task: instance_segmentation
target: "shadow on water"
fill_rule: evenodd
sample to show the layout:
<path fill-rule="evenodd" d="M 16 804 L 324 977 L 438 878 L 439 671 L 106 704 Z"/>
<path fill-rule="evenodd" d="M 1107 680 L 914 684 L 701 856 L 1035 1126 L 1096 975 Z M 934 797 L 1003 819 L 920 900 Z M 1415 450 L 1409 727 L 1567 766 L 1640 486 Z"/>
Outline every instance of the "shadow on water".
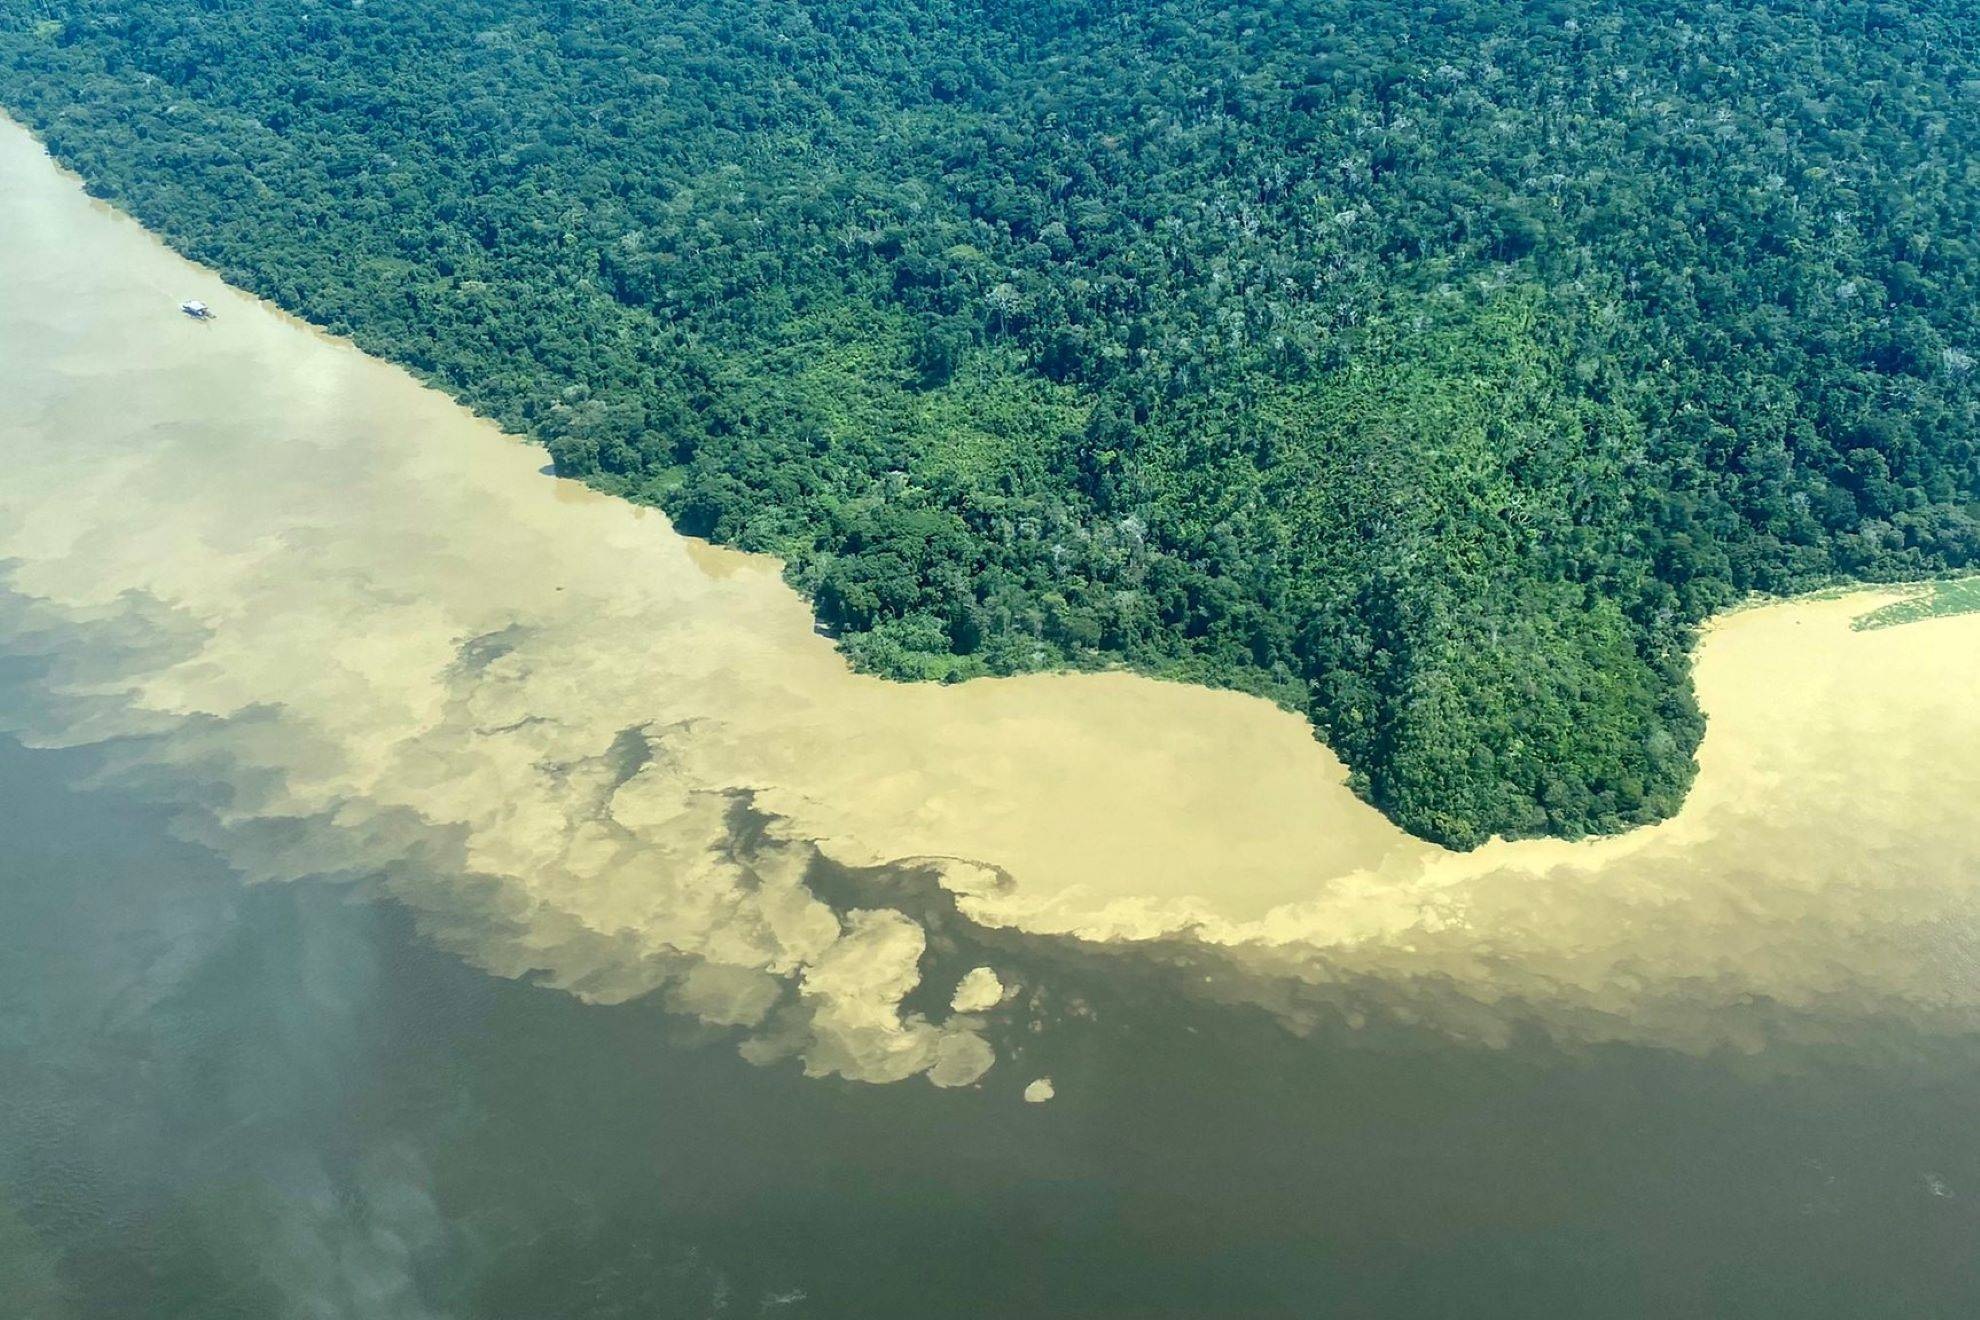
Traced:
<path fill-rule="evenodd" d="M 1980 1306 L 1971 1264 L 1980 1163 L 1964 1121 L 1980 1068 L 1970 1043 L 1884 1040 L 1905 1067 L 1870 1067 L 1837 1049 L 1794 1062 L 1698 1058 L 1630 1046 L 1560 1049 L 1535 1035 L 1492 1050 L 1398 1027 L 1322 1026 L 1296 1037 L 1260 1008 L 1207 1003 L 1198 986 L 1218 965 L 984 932 L 942 910 L 946 899 L 911 871 L 824 876 L 835 902 L 885 897 L 930 925 L 929 963 L 993 962 L 1027 997 L 995 1044 L 1006 1061 L 977 1089 L 868 1085 L 744 1063 L 730 1039 L 640 1000 L 609 1007 L 479 972 L 417 938 L 409 914 L 348 881 L 242 887 L 210 854 L 170 838 L 164 815 L 113 794 L 65 789 L 89 757 L 0 745 L 0 1116 L 0 1276 L 11 1280 L 10 1314 L 41 1316 L 1304 1315 L 1951 1315 Z M 1021 1104 L 1015 1088 L 1039 1074 L 1056 1080 L 1052 1104 Z"/>

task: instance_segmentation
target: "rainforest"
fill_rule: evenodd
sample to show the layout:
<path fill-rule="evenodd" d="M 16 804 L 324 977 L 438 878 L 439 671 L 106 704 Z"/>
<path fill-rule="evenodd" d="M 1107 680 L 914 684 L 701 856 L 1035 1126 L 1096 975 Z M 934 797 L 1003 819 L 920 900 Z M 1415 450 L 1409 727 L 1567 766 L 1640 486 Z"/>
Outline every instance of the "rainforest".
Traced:
<path fill-rule="evenodd" d="M 895 678 L 949 681 L 1050 668 L 1120 668 L 1252 692 L 1304 713 L 1350 768 L 1356 790 L 1409 830 L 1440 843 L 1616 831 L 1672 814 L 1689 786 L 1702 729 L 1687 658 L 1701 621 L 1753 594 L 1940 574 L 1980 563 L 1980 13 L 1972 1 L 1747 3 L 1080 0 L 29 0 L 0 8 L 0 101 L 91 187 L 230 281 L 415 372 L 548 451 L 559 473 L 664 510 L 684 532 L 779 557 L 854 665 Z"/>

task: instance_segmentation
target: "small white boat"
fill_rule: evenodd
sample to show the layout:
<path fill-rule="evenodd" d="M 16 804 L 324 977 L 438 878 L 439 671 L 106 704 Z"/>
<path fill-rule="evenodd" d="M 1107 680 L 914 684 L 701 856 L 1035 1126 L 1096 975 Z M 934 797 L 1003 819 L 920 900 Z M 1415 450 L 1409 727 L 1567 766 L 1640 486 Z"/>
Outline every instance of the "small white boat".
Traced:
<path fill-rule="evenodd" d="M 198 300 L 188 300 L 180 304 L 180 310 L 189 317 L 198 320 L 206 320 L 213 319 L 214 313 L 206 304 Z"/>

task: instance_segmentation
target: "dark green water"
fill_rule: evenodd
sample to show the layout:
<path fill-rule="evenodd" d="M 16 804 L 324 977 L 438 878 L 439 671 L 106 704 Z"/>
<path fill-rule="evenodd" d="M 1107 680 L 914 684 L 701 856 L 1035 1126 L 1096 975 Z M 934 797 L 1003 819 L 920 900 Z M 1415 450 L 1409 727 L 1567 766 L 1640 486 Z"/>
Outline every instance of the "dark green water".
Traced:
<path fill-rule="evenodd" d="M 1051 984 L 1065 1012 L 1028 1060 L 1058 1080 L 1059 1099 L 1031 1107 L 988 1092 L 803 1079 L 793 1067 L 758 1068 L 645 1001 L 597 1008 L 550 989 L 489 977 L 422 943 L 404 912 L 346 883 L 241 886 L 213 856 L 174 840 L 156 808 L 71 785 L 89 758 L 0 745 L 0 1315 L 26 1317 L 505 1316 L 1963 1316 L 1980 1313 L 1980 1042 L 1906 1039 L 1891 1025 L 1874 1041 L 1781 1059 L 1709 1060 L 1633 1047 L 1471 1049 L 1404 1032 L 1293 1036 L 1260 1010 L 1206 1005 L 1136 962 L 1036 944 L 998 949 L 999 963 Z"/>

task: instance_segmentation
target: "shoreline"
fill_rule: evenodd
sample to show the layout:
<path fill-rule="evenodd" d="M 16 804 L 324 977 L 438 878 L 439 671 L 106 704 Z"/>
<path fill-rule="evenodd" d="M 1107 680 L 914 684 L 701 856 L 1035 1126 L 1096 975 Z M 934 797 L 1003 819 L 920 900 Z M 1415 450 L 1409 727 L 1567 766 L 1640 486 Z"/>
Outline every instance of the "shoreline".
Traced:
<path fill-rule="evenodd" d="M 1980 615 L 1853 633 L 1836 602 L 1730 612 L 1709 629 L 1696 661 L 1710 725 L 1686 807 L 1661 824 L 1595 840 L 1497 842 L 1460 855 L 1410 837 L 1346 789 L 1346 771 L 1301 719 L 1257 698 L 1115 671 L 907 685 L 852 672 L 769 561 L 687 541 L 643 508 L 541 474 L 538 454 L 404 371 L 231 291 L 230 313 L 197 334 L 156 334 L 181 297 L 227 287 L 118 211 L 112 226 L 33 143 L 49 183 L 0 198 L 16 240 L 0 265 L 20 296 L 0 306 L 0 374 L 20 404 L 0 441 L 18 448 L 16 486 L 0 494 L 0 556 L 33 628 L 104 670 L 51 679 L 32 712 L 39 738 L 75 743 L 144 732 L 146 769 L 229 801 L 217 842 L 253 876 L 278 881 L 305 869 L 395 866 L 407 850 L 456 859 L 408 894 L 460 953 L 498 975 L 537 974 L 586 998 L 614 1000 L 665 988 L 686 1013 L 756 1023 L 832 948 L 861 959 L 860 994 L 912 985 L 928 933 L 906 917 L 855 933 L 810 897 L 803 875 L 816 854 L 853 866 L 937 867 L 977 920 L 1099 940 L 1190 934 L 1235 950 L 1266 944 L 1344 971 L 1591 1002 L 1622 995 L 1623 967 L 1648 988 L 1703 982 L 1792 999 L 1846 974 L 1922 996 L 1918 958 L 1863 948 L 1866 923 L 1903 948 L 1902 923 L 1969 902 L 1980 882 L 1969 804 L 1980 791 Z M 1714 695 L 1715 656 L 1753 659 L 1731 704 Z M 935 1048 L 896 1019 L 875 1055 Z M 744 845 L 731 824 L 739 803 L 768 823 Z M 301 822 L 281 850 L 262 838 L 275 821 Z"/>
<path fill-rule="evenodd" d="M 367 351 L 352 338 L 301 317 L 269 299 L 232 283 L 175 246 L 171 240 L 110 200 L 89 193 L 86 180 L 51 152 L 38 132 L 1 110 L 0 125 L 29 139 L 61 176 L 85 195 L 91 208 L 130 227 L 176 259 L 202 274 L 234 300 L 268 314 L 325 345 L 402 374 L 495 431 L 505 443 L 548 456 L 540 441 L 510 431 L 454 394 L 429 374 Z M 789 583 L 789 564 L 772 554 L 742 550 L 680 532 L 658 506 L 607 491 L 577 479 L 557 475 L 546 461 L 540 469 L 565 499 L 606 501 L 665 521 L 669 534 L 687 545 L 701 568 L 708 573 L 753 572 L 774 574 L 803 606 L 819 636 L 830 637 L 819 622 L 811 599 Z M 1248 686 L 1224 684 L 1121 662 L 1086 668 L 1041 669 L 1012 675 L 984 675 L 962 680 L 964 686 L 1089 677 L 1121 677 L 1253 699 L 1293 717 L 1333 763 L 1340 763 L 1323 732 L 1301 709 Z M 1863 593 L 1896 592 L 1886 604 L 1929 590 L 1933 583 L 1956 582 L 1977 575 L 1961 570 L 1940 576 L 1888 582 L 1838 580 L 1791 595 L 1755 593 L 1694 625 L 1687 663 L 1692 669 L 1692 691 L 1696 695 L 1695 663 L 1709 633 L 1723 620 L 1752 610 Z M 1471 853 L 1515 843 L 1550 841 L 1576 843 L 1592 839 L 1625 838 L 1681 815 L 1696 786 L 1695 779 L 1677 810 L 1657 821 L 1575 839 L 1557 835 L 1492 836 L 1472 849 L 1457 850 L 1407 832 L 1378 805 L 1357 794 L 1355 799 L 1416 842 L 1444 851 Z M 845 660 L 834 638 L 831 644 L 849 673 L 905 687 L 933 684 L 934 680 L 901 679 L 856 668 Z"/>

